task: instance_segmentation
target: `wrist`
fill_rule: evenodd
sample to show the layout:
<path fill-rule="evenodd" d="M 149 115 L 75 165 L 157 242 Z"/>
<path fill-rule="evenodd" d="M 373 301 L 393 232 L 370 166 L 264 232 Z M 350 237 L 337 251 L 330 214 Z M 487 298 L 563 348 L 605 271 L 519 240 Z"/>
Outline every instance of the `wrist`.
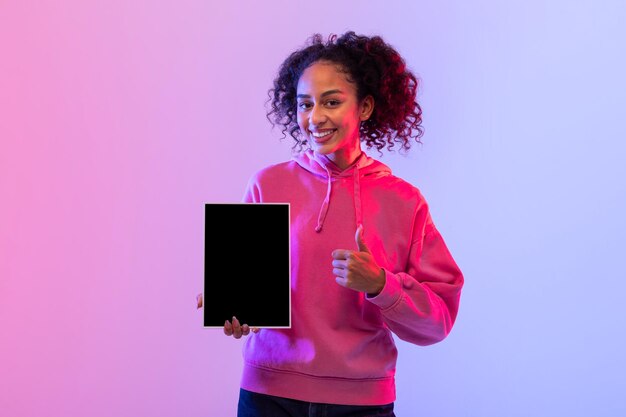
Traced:
<path fill-rule="evenodd" d="M 380 294 L 382 291 L 385 285 L 386 281 L 386 277 L 385 272 L 383 268 L 380 268 L 380 273 L 378 279 L 379 284 L 376 289 L 372 292 L 368 292 L 367 295 L 369 298 L 374 297 Z"/>

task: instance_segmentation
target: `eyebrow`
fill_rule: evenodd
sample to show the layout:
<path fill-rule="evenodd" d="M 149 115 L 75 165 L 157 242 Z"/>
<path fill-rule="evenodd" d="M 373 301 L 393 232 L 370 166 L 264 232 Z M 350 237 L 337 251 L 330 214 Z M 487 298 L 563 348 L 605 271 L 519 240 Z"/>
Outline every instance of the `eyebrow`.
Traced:
<path fill-rule="evenodd" d="M 335 90 L 329 90 L 321 94 L 321 97 L 325 97 L 329 95 L 336 94 L 336 93 L 343 94 L 343 92 L 342 91 L 338 89 L 333 89 Z M 297 98 L 309 98 L 312 96 L 305 94 L 299 94 L 298 93 Z"/>

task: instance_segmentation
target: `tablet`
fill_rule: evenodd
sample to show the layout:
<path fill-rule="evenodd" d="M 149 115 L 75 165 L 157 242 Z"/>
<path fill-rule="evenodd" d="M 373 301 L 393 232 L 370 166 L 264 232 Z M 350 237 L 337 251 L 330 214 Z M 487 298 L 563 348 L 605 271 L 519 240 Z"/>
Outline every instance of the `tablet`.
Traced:
<path fill-rule="evenodd" d="M 225 322 L 235 316 L 241 324 L 262 328 L 291 328 L 290 249 L 290 208 L 288 203 L 206 203 L 205 208 L 204 281 L 203 313 L 204 327 L 216 327 L 223 328 Z"/>

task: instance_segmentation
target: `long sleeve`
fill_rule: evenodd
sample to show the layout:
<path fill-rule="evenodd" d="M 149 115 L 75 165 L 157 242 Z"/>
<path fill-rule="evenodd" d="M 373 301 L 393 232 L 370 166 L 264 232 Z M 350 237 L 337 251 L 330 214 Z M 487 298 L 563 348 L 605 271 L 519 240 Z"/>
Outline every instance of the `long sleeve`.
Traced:
<path fill-rule="evenodd" d="M 462 273 L 450 253 L 442 237 L 430 220 L 422 230 L 418 233 L 419 237 L 412 241 L 406 272 L 393 273 L 385 269 L 386 283 L 381 293 L 374 297 L 367 297 L 367 300 L 380 307 L 384 322 L 394 334 L 403 340 L 419 345 L 430 345 L 443 340 L 450 332 L 457 315 L 461 290 L 464 280 Z"/>

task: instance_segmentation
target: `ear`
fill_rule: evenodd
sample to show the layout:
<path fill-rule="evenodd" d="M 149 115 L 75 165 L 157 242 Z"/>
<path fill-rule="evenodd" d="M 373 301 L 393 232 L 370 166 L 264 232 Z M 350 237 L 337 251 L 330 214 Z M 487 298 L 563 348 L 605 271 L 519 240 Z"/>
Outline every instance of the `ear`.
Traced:
<path fill-rule="evenodd" d="M 361 121 L 363 121 L 368 120 L 371 116 L 373 112 L 375 103 L 374 102 L 374 98 L 370 95 L 368 95 L 361 101 L 360 106 L 360 112 L 359 117 Z"/>

